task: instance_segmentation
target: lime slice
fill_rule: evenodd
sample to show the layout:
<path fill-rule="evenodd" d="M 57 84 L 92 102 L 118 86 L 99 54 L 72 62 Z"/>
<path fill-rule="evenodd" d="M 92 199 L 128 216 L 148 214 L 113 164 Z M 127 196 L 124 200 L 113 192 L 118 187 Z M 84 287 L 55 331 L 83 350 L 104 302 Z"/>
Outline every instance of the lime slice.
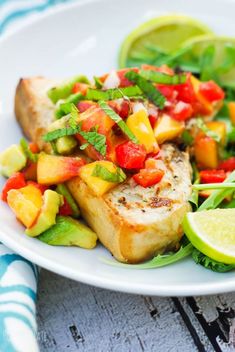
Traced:
<path fill-rule="evenodd" d="M 188 60 L 198 62 L 205 52 L 205 50 L 212 46 L 214 47 L 214 52 L 213 59 L 211 67 L 212 71 L 216 72 L 217 77 L 211 77 L 213 78 L 223 85 L 233 87 L 235 87 L 235 38 L 223 37 L 219 37 L 212 35 L 203 35 L 188 40 L 182 44 L 182 49 L 187 53 L 180 58 L 183 62 Z"/>
<path fill-rule="evenodd" d="M 183 220 L 183 228 L 185 233 L 195 248 L 196 248 L 204 254 L 217 261 L 227 264 L 235 264 L 235 220 L 234 222 L 235 214 L 235 209 L 214 209 L 216 210 L 201 211 L 193 213 L 188 213 Z"/>
<path fill-rule="evenodd" d="M 126 37 L 121 47 L 119 57 L 119 67 L 128 67 L 138 65 L 138 59 L 141 64 L 150 62 L 156 55 L 159 52 L 169 53 L 178 49 L 181 45 L 184 42 L 190 38 L 206 34 L 213 34 L 213 32 L 206 26 L 200 22 L 186 16 L 173 14 L 171 15 L 163 16 L 152 19 L 146 22 L 137 28 Z"/>

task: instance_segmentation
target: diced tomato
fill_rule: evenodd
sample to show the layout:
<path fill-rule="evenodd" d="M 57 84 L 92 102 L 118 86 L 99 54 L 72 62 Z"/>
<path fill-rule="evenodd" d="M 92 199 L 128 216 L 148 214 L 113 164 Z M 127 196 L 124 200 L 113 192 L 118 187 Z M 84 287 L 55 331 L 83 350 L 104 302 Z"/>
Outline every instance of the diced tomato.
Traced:
<path fill-rule="evenodd" d="M 44 193 L 48 188 L 47 186 L 39 184 L 39 183 L 32 181 L 27 181 L 27 185 L 32 185 L 41 191 L 42 194 L 44 194 Z"/>
<path fill-rule="evenodd" d="M 226 178 L 226 174 L 224 170 L 203 170 L 201 171 L 200 172 L 200 179 L 201 183 L 219 183 L 223 182 Z"/>
<path fill-rule="evenodd" d="M 225 171 L 231 171 L 235 170 L 235 157 L 232 157 L 228 159 L 223 161 L 219 164 L 219 169 L 223 169 Z"/>
<path fill-rule="evenodd" d="M 128 117 L 130 109 L 130 103 L 128 101 L 124 100 L 120 102 L 121 103 L 114 101 L 109 101 L 108 104 L 121 118 L 126 119 Z"/>
<path fill-rule="evenodd" d="M 96 104 L 92 101 L 87 100 L 83 100 L 83 101 L 78 102 L 77 107 L 80 113 L 82 113 L 90 108 Z"/>
<path fill-rule="evenodd" d="M 191 74 L 189 72 L 187 75 L 187 79 L 185 83 L 176 85 L 175 84 L 174 89 L 177 93 L 177 98 L 176 96 L 177 101 L 182 101 L 186 103 L 192 104 L 197 101 L 195 92 L 190 78 Z"/>
<path fill-rule="evenodd" d="M 74 94 L 77 93 L 81 93 L 82 95 L 86 95 L 89 85 L 85 83 L 82 83 L 79 82 L 75 83 L 72 89 L 72 93 Z"/>
<path fill-rule="evenodd" d="M 137 183 L 143 187 L 149 187 L 156 184 L 161 181 L 162 178 L 164 174 L 164 171 L 159 169 L 141 169 L 139 173 L 135 174 L 133 177 L 136 183 Z"/>
<path fill-rule="evenodd" d="M 62 206 L 60 207 L 59 211 L 59 215 L 64 216 L 69 216 L 73 215 L 73 211 L 70 205 L 64 196 L 64 202 Z"/>
<path fill-rule="evenodd" d="M 130 68 L 127 68 L 123 69 L 117 71 L 118 78 L 119 76 L 120 82 L 119 87 L 126 87 L 131 86 L 134 84 L 126 78 L 125 75 L 127 72 L 132 71 L 138 72 L 138 68 L 134 68 L 128 69 Z"/>
<path fill-rule="evenodd" d="M 153 129 L 155 125 L 158 118 L 158 109 L 156 107 L 150 106 L 148 109 L 148 116 L 150 123 L 152 127 Z"/>
<path fill-rule="evenodd" d="M 24 169 L 22 170 L 22 174 L 23 173 L 26 180 L 31 180 L 36 181 L 37 179 L 37 163 L 29 162 L 28 163 Z"/>
<path fill-rule="evenodd" d="M 201 82 L 199 86 L 199 92 L 210 102 L 212 102 L 224 99 L 225 94 L 223 90 L 213 81 L 211 80 L 212 81 L 205 82 Z"/>
<path fill-rule="evenodd" d="M 192 116 L 193 112 L 193 110 L 192 106 L 188 103 L 182 102 L 184 101 L 178 101 L 173 108 L 171 108 L 169 112 L 172 118 L 179 121 L 184 121 L 188 119 Z"/>
<path fill-rule="evenodd" d="M 132 143 L 134 142 L 128 141 L 118 145 L 115 149 L 116 153 L 117 163 L 122 167 L 128 169 L 138 169 L 143 168 L 144 163 L 146 156 L 147 155 L 146 150 L 143 145 Z"/>
<path fill-rule="evenodd" d="M 32 142 L 30 143 L 29 144 L 29 149 L 30 149 L 32 153 L 36 154 L 40 152 L 40 150 L 37 144 Z"/>
<path fill-rule="evenodd" d="M 167 85 L 160 84 L 156 85 L 157 89 L 165 96 L 168 101 L 174 101 L 176 97 L 177 93 L 174 89 L 174 86 L 172 85 Z"/>
<path fill-rule="evenodd" d="M 6 182 L 2 190 L 1 199 L 6 202 L 7 200 L 7 193 L 12 189 L 19 189 L 25 186 L 26 186 L 26 182 L 23 173 L 19 172 L 17 172 L 11 176 Z"/>

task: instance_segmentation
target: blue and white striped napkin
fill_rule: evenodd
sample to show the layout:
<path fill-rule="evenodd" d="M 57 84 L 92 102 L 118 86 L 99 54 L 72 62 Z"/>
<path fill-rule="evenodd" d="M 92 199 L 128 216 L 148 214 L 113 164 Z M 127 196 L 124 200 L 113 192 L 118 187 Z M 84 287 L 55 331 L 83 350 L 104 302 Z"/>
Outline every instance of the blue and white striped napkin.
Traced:
<path fill-rule="evenodd" d="M 37 342 L 37 329 L 35 315 L 35 307 L 37 288 L 38 268 L 28 261 L 16 254 L 0 243 L 0 352 L 35 352 L 40 351 Z M 54 5 L 65 2 L 70 0 L 0 0 L 0 36 L 13 26 L 20 25 L 20 21 L 32 14 L 35 17 L 41 12 Z"/>

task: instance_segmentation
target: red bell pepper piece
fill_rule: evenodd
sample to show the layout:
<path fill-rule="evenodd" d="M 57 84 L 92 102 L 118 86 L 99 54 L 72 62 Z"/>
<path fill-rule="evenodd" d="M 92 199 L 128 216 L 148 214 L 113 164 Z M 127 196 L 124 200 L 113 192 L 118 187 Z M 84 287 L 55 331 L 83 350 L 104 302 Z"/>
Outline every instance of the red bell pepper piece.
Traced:
<path fill-rule="evenodd" d="M 232 157 L 228 159 L 223 161 L 219 164 L 219 169 L 222 169 L 226 171 L 231 171 L 235 170 L 235 157 Z"/>
<path fill-rule="evenodd" d="M 169 112 L 172 118 L 173 118 L 178 121 L 184 121 L 188 119 L 192 116 L 193 112 L 193 108 L 192 108 L 191 104 L 183 102 L 184 101 L 180 101 L 176 103 L 176 105 L 172 108 L 171 108 Z"/>
<path fill-rule="evenodd" d="M 128 169 L 138 169 L 143 168 L 144 163 L 146 156 L 147 155 L 146 150 L 143 145 L 132 143 L 134 142 L 128 141 L 118 145 L 115 149 L 116 154 L 117 162 L 121 167 Z"/>
<path fill-rule="evenodd" d="M 59 215 L 64 216 L 71 216 L 73 215 L 73 211 L 71 207 L 65 197 L 64 196 L 64 201 L 63 205 L 59 208 Z"/>
<path fill-rule="evenodd" d="M 1 199 L 6 202 L 7 202 L 7 193 L 12 189 L 18 189 L 22 188 L 26 186 L 26 182 L 23 173 L 19 172 L 17 172 L 11 176 L 6 182 L 2 190 Z"/>
<path fill-rule="evenodd" d="M 143 187 L 149 187 L 154 185 L 161 181 L 162 178 L 164 174 L 164 171 L 159 169 L 141 169 L 139 173 L 135 174 L 133 177 L 136 183 L 142 186 Z"/>
<path fill-rule="evenodd" d="M 200 177 L 201 183 L 219 183 L 223 182 L 226 178 L 226 174 L 224 170 L 202 170 L 204 171 L 200 171 Z"/>
<path fill-rule="evenodd" d="M 211 80 L 212 81 L 204 82 L 200 83 L 199 88 L 199 92 L 210 102 L 212 102 L 224 99 L 225 94 L 223 90 L 213 81 Z"/>

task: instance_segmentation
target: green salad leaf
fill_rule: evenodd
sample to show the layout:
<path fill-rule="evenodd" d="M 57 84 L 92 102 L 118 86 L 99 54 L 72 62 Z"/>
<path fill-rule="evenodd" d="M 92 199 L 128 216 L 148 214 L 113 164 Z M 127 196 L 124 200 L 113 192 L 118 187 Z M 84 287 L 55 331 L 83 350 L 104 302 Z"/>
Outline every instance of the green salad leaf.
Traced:
<path fill-rule="evenodd" d="M 200 264 L 201 265 L 207 269 L 209 269 L 213 271 L 222 273 L 230 271 L 234 269 L 235 269 L 235 264 L 225 264 L 214 260 L 205 255 L 199 251 L 195 248 L 194 248 L 192 252 L 192 257 L 196 264 Z"/>
<path fill-rule="evenodd" d="M 116 172 L 111 172 L 105 167 L 101 165 L 97 164 L 96 165 L 93 171 L 92 176 L 98 177 L 106 181 L 114 183 L 120 183 L 126 180 L 126 176 L 122 169 L 118 167 L 117 166 Z"/>
<path fill-rule="evenodd" d="M 115 112 L 112 108 L 110 108 L 108 104 L 104 101 L 99 101 L 98 103 L 99 105 L 106 114 L 114 121 L 115 121 L 124 134 L 132 141 L 135 143 L 139 143 L 137 139 L 129 128 L 121 117 L 117 114 Z"/>
<path fill-rule="evenodd" d="M 158 255 L 151 260 L 143 263 L 141 264 L 126 264 L 111 260 L 102 257 L 102 258 L 99 259 L 106 264 L 112 265 L 113 266 L 126 268 L 131 269 L 153 269 L 169 265 L 181 260 L 187 257 L 192 253 L 193 247 L 191 243 L 189 243 L 185 246 L 182 245 L 178 251 L 177 252 L 173 252 L 167 253 L 163 255 Z"/>
<path fill-rule="evenodd" d="M 148 99 L 154 104 L 160 108 L 158 109 L 163 109 L 166 99 L 158 89 L 150 82 L 145 78 L 141 76 L 137 73 L 133 71 L 130 71 L 125 74 L 126 78 L 137 85 Z"/>
<path fill-rule="evenodd" d="M 181 84 L 185 83 L 187 79 L 187 75 L 185 74 L 179 74 L 169 75 L 161 72 L 150 70 L 140 70 L 139 75 L 150 81 L 160 84 L 174 85 Z"/>

